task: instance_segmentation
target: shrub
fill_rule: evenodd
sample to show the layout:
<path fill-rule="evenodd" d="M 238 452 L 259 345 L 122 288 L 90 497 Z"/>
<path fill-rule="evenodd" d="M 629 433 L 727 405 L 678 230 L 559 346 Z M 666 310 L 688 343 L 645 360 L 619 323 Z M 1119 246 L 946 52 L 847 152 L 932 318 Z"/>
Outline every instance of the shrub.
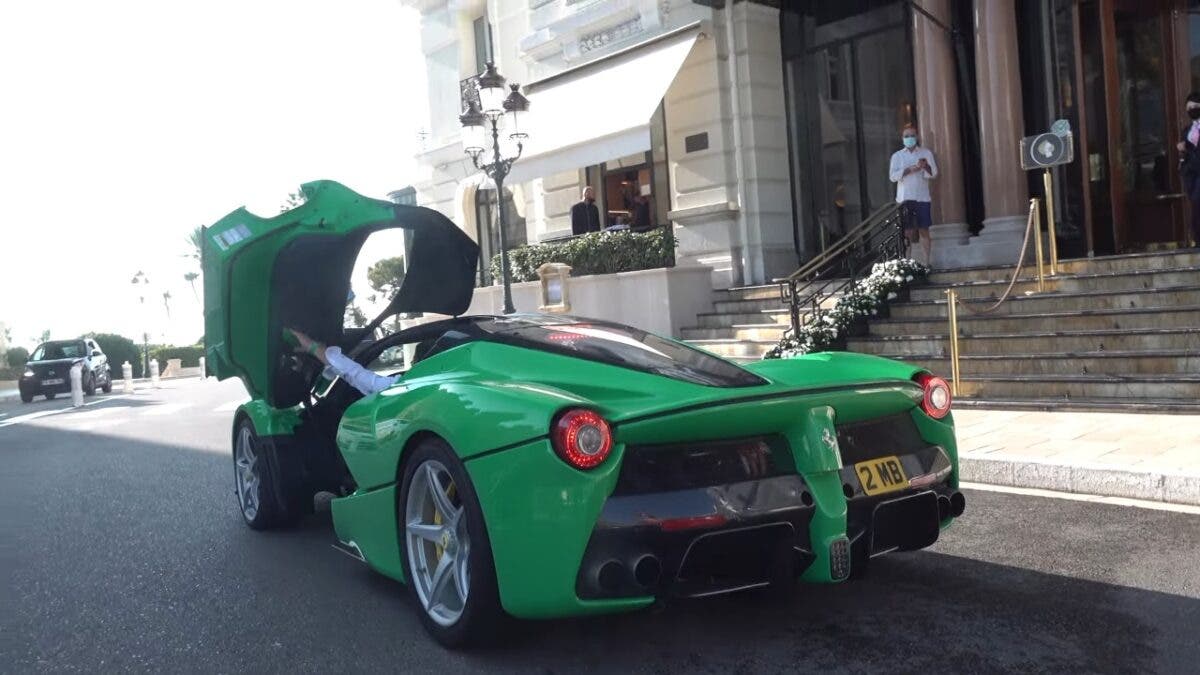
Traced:
<path fill-rule="evenodd" d="M 29 351 L 22 347 L 13 347 L 7 351 L 5 361 L 10 368 L 17 369 L 25 365 L 29 356 Z M 4 365 L 2 362 L 0 366 Z"/>
<path fill-rule="evenodd" d="M 628 231 L 587 233 L 562 242 L 537 244 L 515 248 L 509 251 L 509 256 L 513 282 L 534 281 L 538 279 L 537 270 L 541 265 L 553 262 L 566 264 L 572 267 L 572 276 L 583 276 L 668 267 L 674 264 L 675 241 L 671 229 L 663 227 L 649 232 L 640 233 Z M 501 258 L 497 255 L 490 261 L 493 278 L 500 279 Z"/>
<path fill-rule="evenodd" d="M 164 346 L 151 349 L 151 358 L 157 359 L 161 370 L 165 368 L 169 359 L 181 358 L 181 366 L 186 368 L 199 366 L 199 358 L 204 356 L 204 347 L 200 345 L 193 345 L 189 346 Z"/>
<path fill-rule="evenodd" d="M 133 377 L 138 378 L 143 377 L 143 366 L 141 350 L 133 340 L 116 334 L 92 333 L 87 336 L 95 340 L 107 357 L 114 378 L 120 378 L 122 374 L 122 364 L 127 360 L 133 368 Z"/>
<path fill-rule="evenodd" d="M 854 321 L 876 315 L 880 306 L 897 297 L 897 292 L 928 274 L 928 267 L 911 259 L 899 259 L 881 262 L 874 265 L 869 275 L 853 284 L 830 310 L 817 312 L 806 325 L 802 326 L 798 334 L 786 333 L 776 345 L 764 355 L 764 359 L 781 358 L 828 350 L 838 343 Z"/>

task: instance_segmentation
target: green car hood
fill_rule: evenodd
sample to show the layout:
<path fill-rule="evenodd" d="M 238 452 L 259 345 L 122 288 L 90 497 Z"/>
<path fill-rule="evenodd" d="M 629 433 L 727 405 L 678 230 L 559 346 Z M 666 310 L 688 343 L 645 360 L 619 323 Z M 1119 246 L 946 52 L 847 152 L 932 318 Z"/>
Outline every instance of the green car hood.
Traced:
<path fill-rule="evenodd" d="M 284 363 L 291 347 L 282 340 L 282 327 L 294 327 L 327 344 L 342 344 L 351 339 L 342 332 L 351 274 L 361 246 L 370 233 L 389 228 L 405 228 L 409 251 L 407 275 L 384 315 L 406 312 L 428 312 L 451 315 L 463 314 L 472 299 L 479 247 L 447 218 L 434 210 L 367 198 L 334 181 L 316 181 L 300 186 L 306 202 L 274 217 L 262 218 L 240 207 L 203 231 L 202 248 L 206 358 L 209 371 L 221 379 L 239 375 L 251 396 L 279 408 L 298 404 L 307 393 L 307 383 Z"/>

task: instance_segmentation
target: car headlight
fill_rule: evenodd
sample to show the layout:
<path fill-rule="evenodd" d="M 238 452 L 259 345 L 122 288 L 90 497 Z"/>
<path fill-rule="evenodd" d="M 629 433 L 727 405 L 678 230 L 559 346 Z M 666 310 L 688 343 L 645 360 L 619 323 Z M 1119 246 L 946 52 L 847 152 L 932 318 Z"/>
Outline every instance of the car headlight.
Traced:
<path fill-rule="evenodd" d="M 25 377 L 34 377 L 35 373 L 30 369 L 27 368 L 24 372 L 23 375 Z"/>

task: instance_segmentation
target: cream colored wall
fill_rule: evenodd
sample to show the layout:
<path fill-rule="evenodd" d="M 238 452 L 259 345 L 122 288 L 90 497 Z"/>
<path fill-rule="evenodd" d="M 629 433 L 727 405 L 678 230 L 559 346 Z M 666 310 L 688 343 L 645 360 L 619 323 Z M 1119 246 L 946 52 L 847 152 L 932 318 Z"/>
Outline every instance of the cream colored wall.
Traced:
<path fill-rule="evenodd" d="M 682 328 L 694 325 L 697 314 L 712 311 L 713 299 L 711 287 L 708 283 L 711 273 L 711 268 L 692 266 L 668 268 L 603 275 L 572 277 L 568 280 L 570 308 L 569 315 L 595 319 L 613 321 L 665 336 L 680 337 Z M 477 289 L 466 314 L 501 314 L 503 307 L 502 289 L 499 285 Z M 537 312 L 541 302 L 541 282 L 525 282 L 512 284 L 513 302 L 518 313 Z"/>

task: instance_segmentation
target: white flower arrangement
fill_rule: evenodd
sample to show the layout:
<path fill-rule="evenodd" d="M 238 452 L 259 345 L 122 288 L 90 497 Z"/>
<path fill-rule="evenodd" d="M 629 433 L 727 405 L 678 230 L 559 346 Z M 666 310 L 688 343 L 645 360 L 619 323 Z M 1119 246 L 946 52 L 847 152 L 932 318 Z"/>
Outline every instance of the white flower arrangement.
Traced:
<path fill-rule="evenodd" d="M 868 276 L 849 286 L 832 309 L 825 311 L 818 311 L 797 334 L 786 333 L 779 343 L 764 355 L 764 359 L 790 357 L 829 349 L 837 340 L 839 336 L 845 334 L 855 321 L 877 315 L 881 306 L 898 297 L 898 293 L 915 280 L 926 276 L 929 270 L 926 266 L 912 259 L 898 259 L 876 263 Z"/>

